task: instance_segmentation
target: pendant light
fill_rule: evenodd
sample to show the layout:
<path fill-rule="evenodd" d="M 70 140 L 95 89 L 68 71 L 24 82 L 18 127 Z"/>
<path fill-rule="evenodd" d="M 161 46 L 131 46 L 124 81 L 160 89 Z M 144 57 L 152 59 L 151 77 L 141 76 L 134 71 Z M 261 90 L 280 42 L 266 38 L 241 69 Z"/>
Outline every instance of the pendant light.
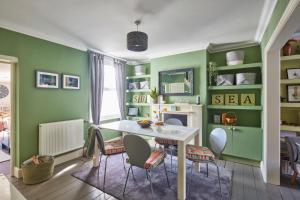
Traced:
<path fill-rule="evenodd" d="M 138 27 L 141 23 L 141 21 L 139 20 L 137 20 L 134 22 L 137 26 L 137 31 L 133 31 L 128 33 L 127 36 L 127 49 L 131 51 L 139 52 L 147 50 L 148 46 L 148 36 L 146 33 L 138 31 Z"/>

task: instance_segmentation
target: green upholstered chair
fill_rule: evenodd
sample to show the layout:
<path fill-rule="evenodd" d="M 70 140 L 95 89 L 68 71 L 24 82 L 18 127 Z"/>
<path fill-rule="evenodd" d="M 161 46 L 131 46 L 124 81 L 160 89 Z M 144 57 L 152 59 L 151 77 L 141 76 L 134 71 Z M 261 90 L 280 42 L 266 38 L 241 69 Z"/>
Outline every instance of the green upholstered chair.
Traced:
<path fill-rule="evenodd" d="M 168 186 L 170 186 L 164 160 L 166 155 L 166 153 L 162 151 L 158 151 L 158 150 L 152 152 L 150 146 L 147 141 L 145 141 L 142 137 L 135 135 L 125 135 L 123 140 L 124 144 L 128 157 L 127 161 L 130 165 L 130 166 L 128 170 L 125 185 L 123 191 L 123 197 L 125 194 L 125 192 L 130 172 L 131 170 L 133 175 L 133 170 L 132 168 L 133 166 L 145 169 L 147 176 L 147 177 L 150 182 L 151 191 L 152 197 L 153 199 L 153 190 L 151 176 L 151 170 L 156 167 L 162 164 L 164 165 L 164 168 L 167 180 Z"/>

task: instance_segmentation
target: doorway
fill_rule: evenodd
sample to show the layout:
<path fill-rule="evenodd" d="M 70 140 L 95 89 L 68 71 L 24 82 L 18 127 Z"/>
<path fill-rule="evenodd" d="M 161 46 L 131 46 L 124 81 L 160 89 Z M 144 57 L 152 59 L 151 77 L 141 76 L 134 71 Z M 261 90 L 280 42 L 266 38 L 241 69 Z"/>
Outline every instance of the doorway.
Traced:
<path fill-rule="evenodd" d="M 10 174 L 11 146 L 11 139 L 12 141 L 11 132 L 12 134 L 11 121 L 12 117 L 11 113 L 12 109 L 11 96 L 12 92 L 11 81 L 11 76 L 12 64 L 10 63 L 0 62 L 0 173 L 6 174 L 6 175 Z"/>
<path fill-rule="evenodd" d="M 280 136 L 281 128 L 280 121 L 281 113 L 280 115 L 281 107 L 280 91 L 281 85 L 281 70 L 280 66 L 281 60 L 280 50 L 284 45 L 293 35 L 296 32 L 300 25 L 299 21 L 300 17 L 300 0 L 290 0 L 280 20 L 264 50 L 264 67 L 265 65 L 264 74 L 264 149 L 263 160 L 261 168 L 265 182 L 277 185 L 280 185 Z"/>

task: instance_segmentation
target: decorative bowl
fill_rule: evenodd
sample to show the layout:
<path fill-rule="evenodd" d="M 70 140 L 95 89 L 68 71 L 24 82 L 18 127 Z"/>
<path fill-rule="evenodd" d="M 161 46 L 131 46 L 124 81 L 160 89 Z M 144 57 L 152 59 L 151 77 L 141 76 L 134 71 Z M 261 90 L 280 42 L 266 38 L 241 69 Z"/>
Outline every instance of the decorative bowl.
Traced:
<path fill-rule="evenodd" d="M 152 121 L 148 120 L 140 120 L 136 122 L 138 123 L 136 124 L 139 124 L 142 128 L 146 128 L 150 127 L 150 126 L 152 123 Z"/>

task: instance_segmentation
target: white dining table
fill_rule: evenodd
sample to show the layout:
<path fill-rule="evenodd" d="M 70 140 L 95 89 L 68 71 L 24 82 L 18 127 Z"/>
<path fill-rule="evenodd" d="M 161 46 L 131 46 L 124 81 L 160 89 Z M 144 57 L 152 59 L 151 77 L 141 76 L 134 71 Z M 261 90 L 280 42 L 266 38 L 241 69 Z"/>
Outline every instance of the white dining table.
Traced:
<path fill-rule="evenodd" d="M 99 127 L 102 129 L 124 132 L 124 133 L 145 136 L 158 137 L 166 139 L 170 139 L 178 141 L 178 161 L 177 184 L 177 198 L 180 200 L 186 200 L 186 144 L 190 142 L 193 138 L 195 145 L 199 146 L 199 128 L 194 128 L 172 125 L 166 125 L 158 127 L 159 126 L 152 126 L 148 128 L 142 128 L 138 125 L 136 121 L 126 120 L 122 120 L 114 122 L 102 124 Z M 98 166 L 99 162 L 100 152 L 95 150 L 94 161 L 94 166 Z"/>

